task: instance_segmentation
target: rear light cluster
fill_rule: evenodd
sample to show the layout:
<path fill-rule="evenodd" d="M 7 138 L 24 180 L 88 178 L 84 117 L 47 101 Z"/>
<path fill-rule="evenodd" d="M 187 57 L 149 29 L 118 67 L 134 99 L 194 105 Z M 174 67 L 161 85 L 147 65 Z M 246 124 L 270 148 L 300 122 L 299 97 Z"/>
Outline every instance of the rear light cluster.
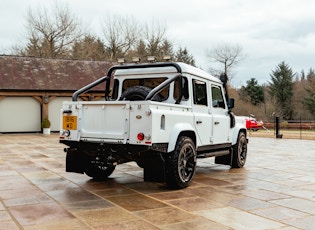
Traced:
<path fill-rule="evenodd" d="M 137 139 L 140 141 L 146 140 L 146 141 L 151 139 L 151 135 L 150 134 L 138 133 L 137 135 Z"/>
<path fill-rule="evenodd" d="M 141 141 L 144 139 L 144 133 L 138 133 L 137 135 L 137 139 Z"/>
<path fill-rule="evenodd" d="M 145 144 L 151 144 L 151 135 L 147 133 L 148 134 L 142 133 L 144 132 L 139 132 L 137 135 L 137 140 L 140 141 L 145 141 Z M 152 115 L 151 114 L 151 110 L 149 109 L 145 111 L 145 114 L 148 116 Z M 140 115 L 139 115 L 135 118 L 140 119 L 143 117 Z"/>

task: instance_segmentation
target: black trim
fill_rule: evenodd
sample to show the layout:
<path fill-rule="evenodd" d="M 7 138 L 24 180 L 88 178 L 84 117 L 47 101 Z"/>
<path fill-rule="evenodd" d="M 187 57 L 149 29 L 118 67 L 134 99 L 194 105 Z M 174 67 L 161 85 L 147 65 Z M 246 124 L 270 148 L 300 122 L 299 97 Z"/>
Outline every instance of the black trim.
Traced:
<path fill-rule="evenodd" d="M 166 88 L 168 86 L 174 81 L 175 81 L 178 77 L 180 81 L 179 85 L 182 85 L 182 74 L 177 74 L 177 75 L 173 77 L 166 80 L 156 87 L 150 91 L 145 100 L 150 100 L 156 95 Z M 179 95 L 180 95 L 178 99 L 177 99 L 175 103 L 178 104 L 180 103 L 182 96 L 182 87 L 179 87 Z"/>
<path fill-rule="evenodd" d="M 209 152 L 213 151 L 217 151 L 231 148 L 232 146 L 232 144 L 230 143 L 223 143 L 223 144 L 207 145 L 199 147 L 198 147 L 197 151 L 200 152 L 200 153 L 209 151 Z"/>
<path fill-rule="evenodd" d="M 79 95 L 86 92 L 92 88 L 106 81 L 105 96 L 106 100 L 109 100 L 110 86 L 110 82 L 112 74 L 115 70 L 132 69 L 150 68 L 159 67 L 174 67 L 177 71 L 177 72 L 181 74 L 182 72 L 181 68 L 177 63 L 171 62 L 163 62 L 161 63 L 157 63 L 141 64 L 121 65 L 114 66 L 109 69 L 107 73 L 107 76 L 102 77 L 86 86 L 80 89 L 73 93 L 72 98 L 73 101 L 77 101 Z M 156 87 L 155 89 L 156 89 L 154 94 L 156 94 L 159 92 L 160 88 Z"/>
<path fill-rule="evenodd" d="M 78 96 L 81 94 L 86 92 L 92 88 L 104 82 L 105 81 L 107 81 L 109 83 L 110 78 L 108 77 L 102 77 L 97 80 L 82 88 L 78 90 L 73 93 L 72 98 L 73 101 L 77 101 Z"/>
<path fill-rule="evenodd" d="M 72 112 L 72 110 L 64 110 L 63 113 L 63 114 L 67 113 L 65 114 L 71 114 Z"/>

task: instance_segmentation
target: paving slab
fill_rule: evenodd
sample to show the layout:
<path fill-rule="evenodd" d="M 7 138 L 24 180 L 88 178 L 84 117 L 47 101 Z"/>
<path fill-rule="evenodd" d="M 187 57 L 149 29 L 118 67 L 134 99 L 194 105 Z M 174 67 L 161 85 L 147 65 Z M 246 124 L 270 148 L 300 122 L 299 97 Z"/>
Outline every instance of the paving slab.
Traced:
<path fill-rule="evenodd" d="M 65 172 L 65 154 L 62 149 L 66 146 L 59 143 L 57 134 L 48 135 L 36 134 L 0 134 L 0 230 L 5 229 L 143 229 L 147 230 L 160 229 L 279 229 L 315 229 L 315 140 L 280 139 L 272 138 L 250 137 L 247 162 L 244 168 L 231 170 L 229 166 L 216 165 L 213 158 L 198 159 L 197 172 L 191 187 L 180 190 L 170 190 L 163 184 L 143 181 L 143 171 L 133 162 L 117 166 L 115 171 L 106 181 L 94 181 L 85 175 Z"/>

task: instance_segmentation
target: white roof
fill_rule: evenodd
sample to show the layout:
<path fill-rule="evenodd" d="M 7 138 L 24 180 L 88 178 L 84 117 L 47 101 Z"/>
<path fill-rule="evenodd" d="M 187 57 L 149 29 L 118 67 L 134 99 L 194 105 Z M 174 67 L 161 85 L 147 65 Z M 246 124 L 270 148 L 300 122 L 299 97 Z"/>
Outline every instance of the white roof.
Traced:
<path fill-rule="evenodd" d="M 116 70 L 115 75 L 116 76 L 136 75 L 149 74 L 156 74 L 171 73 L 175 73 L 178 71 L 172 66 L 168 66 L 166 67 L 158 67 L 142 68 L 136 69 L 138 68 L 132 69 L 124 69 Z M 173 62 L 179 65 L 181 69 L 183 74 L 185 74 L 185 73 L 197 76 L 217 82 L 221 82 L 219 79 L 200 69 L 184 63 L 180 62 Z"/>

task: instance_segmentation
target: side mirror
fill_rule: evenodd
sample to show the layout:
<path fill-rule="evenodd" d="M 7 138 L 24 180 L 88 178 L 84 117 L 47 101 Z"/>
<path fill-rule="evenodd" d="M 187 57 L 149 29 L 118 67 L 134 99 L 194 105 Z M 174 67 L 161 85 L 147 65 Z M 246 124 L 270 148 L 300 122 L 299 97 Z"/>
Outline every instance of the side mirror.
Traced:
<path fill-rule="evenodd" d="M 229 98 L 228 103 L 228 109 L 233 109 L 234 108 L 235 100 L 234 98 Z"/>

